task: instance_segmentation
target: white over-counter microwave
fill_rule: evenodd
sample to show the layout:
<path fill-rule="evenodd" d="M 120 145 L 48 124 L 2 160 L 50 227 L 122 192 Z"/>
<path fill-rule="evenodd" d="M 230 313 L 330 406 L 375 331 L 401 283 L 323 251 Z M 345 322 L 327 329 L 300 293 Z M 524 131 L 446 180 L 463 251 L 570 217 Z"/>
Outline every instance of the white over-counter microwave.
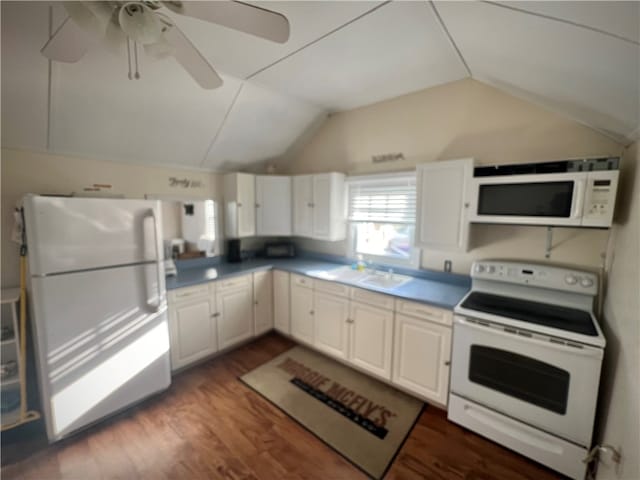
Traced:
<path fill-rule="evenodd" d="M 606 228 L 611 226 L 613 217 L 618 181 L 617 159 L 608 159 L 615 160 L 615 169 L 589 170 L 589 165 L 597 164 L 595 160 L 559 162 L 563 165 L 564 172 L 536 173 L 517 174 L 518 171 L 527 170 L 521 167 L 510 170 L 496 168 L 497 175 L 491 175 L 491 167 L 478 167 L 472 182 L 469 208 L 470 212 L 469 221 L 477 223 L 489 223 L 556 226 L 573 226 Z M 477 176 L 480 169 L 482 176 Z"/>

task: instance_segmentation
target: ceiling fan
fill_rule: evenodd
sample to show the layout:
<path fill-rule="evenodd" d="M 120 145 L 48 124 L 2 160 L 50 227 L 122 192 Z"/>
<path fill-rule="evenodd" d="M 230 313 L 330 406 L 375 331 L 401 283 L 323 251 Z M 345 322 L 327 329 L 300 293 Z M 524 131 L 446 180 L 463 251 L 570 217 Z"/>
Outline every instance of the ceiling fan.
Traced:
<path fill-rule="evenodd" d="M 289 37 L 289 23 L 286 17 L 276 12 L 238 1 L 232 0 L 203 2 L 199 1 L 74 1 L 64 2 L 68 17 L 40 51 L 51 60 L 71 63 L 79 61 L 87 51 L 86 32 L 103 38 L 111 50 L 120 51 L 126 45 L 129 64 L 129 78 L 140 78 L 137 59 L 138 45 L 142 45 L 146 53 L 155 57 L 173 56 L 203 89 L 214 89 L 222 85 L 223 81 L 206 59 L 167 15 L 162 12 L 163 7 L 175 13 L 203 20 L 237 30 L 279 43 L 285 43 Z M 135 74 L 132 73 L 132 61 L 135 65 Z"/>

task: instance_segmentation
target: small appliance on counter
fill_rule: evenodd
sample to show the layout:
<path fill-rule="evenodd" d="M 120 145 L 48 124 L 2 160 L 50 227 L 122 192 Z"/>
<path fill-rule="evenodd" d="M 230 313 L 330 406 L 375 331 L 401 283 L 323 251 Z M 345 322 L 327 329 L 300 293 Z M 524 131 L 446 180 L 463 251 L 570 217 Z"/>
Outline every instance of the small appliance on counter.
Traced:
<path fill-rule="evenodd" d="M 175 264 L 175 260 L 179 255 L 184 254 L 185 250 L 185 242 L 183 239 L 175 238 L 173 239 L 169 239 L 164 241 L 164 267 L 166 276 L 173 276 L 177 275 L 177 269 Z"/>
<path fill-rule="evenodd" d="M 264 256 L 268 258 L 288 258 L 295 257 L 296 253 L 295 250 L 295 246 L 292 242 L 288 242 L 273 242 L 265 244 L 264 251 Z"/>
<path fill-rule="evenodd" d="M 227 261 L 230 263 L 238 263 L 243 260 L 242 256 L 241 247 L 241 239 L 229 239 L 227 245 Z"/>

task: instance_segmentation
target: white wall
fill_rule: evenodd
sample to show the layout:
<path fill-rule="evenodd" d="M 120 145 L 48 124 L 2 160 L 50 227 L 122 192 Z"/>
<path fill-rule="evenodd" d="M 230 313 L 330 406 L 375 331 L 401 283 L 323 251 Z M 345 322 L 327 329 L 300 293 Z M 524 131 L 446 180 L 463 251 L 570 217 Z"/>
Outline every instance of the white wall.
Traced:
<path fill-rule="evenodd" d="M 623 462 L 617 471 L 610 461 L 601 467 L 598 479 L 617 479 L 640 480 L 640 281 L 640 155 L 637 142 L 626 151 L 621 177 L 618 223 L 614 226 L 609 259 L 608 285 L 605 299 L 603 328 L 607 339 L 607 345 L 602 380 L 598 430 L 599 442 L 622 448 Z"/>
<path fill-rule="evenodd" d="M 580 156 L 619 155 L 623 147 L 609 138 L 579 123 L 477 81 L 467 79 L 407 95 L 365 107 L 332 115 L 308 142 L 290 152 L 278 162 L 278 168 L 290 173 L 309 173 L 336 171 L 355 174 L 414 169 L 418 163 L 474 156 L 478 164 L 518 163 L 568 158 Z M 609 232 L 602 230 L 554 228 L 554 244 L 550 260 L 544 258 L 546 228 L 536 227 L 473 225 L 470 251 L 461 255 L 427 249 L 422 252 L 421 267 L 441 271 L 445 259 L 453 260 L 453 272 L 467 274 L 473 261 L 479 258 L 507 258 L 559 263 L 597 269 L 603 264 Z M 325 242 L 299 239 L 301 248 L 339 255 L 347 254 L 347 242 Z M 406 160 L 392 163 L 372 164 L 371 155 L 402 151 Z"/>
<path fill-rule="evenodd" d="M 211 198 L 217 201 L 222 201 L 222 176 L 208 172 L 140 166 L 82 158 L 61 156 L 25 151 L 2 149 L 2 161 L 1 198 L 2 222 L 1 257 L 2 271 L 1 279 L 3 288 L 18 285 L 19 280 L 18 265 L 18 245 L 10 241 L 10 233 L 13 222 L 12 213 L 17 201 L 26 193 L 58 194 L 69 194 L 73 192 L 82 192 L 84 188 L 89 188 L 96 184 L 107 184 L 112 185 L 110 192 L 123 195 L 128 198 L 144 198 L 145 194 L 175 198 Z M 195 187 L 170 186 L 170 177 L 195 181 Z M 175 234 L 179 220 L 168 226 L 165 232 Z"/>

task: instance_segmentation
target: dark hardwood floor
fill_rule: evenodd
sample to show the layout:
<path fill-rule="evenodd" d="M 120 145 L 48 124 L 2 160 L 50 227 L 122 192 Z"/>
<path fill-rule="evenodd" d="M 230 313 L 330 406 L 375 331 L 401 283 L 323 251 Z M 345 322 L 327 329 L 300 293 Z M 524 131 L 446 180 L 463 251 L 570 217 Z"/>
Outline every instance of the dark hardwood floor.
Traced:
<path fill-rule="evenodd" d="M 237 377 L 293 346 L 291 341 L 275 334 L 270 334 L 248 345 L 178 375 L 168 391 L 124 413 L 52 446 L 38 446 L 38 440 L 10 444 L 3 434 L 3 479 L 163 479 L 354 479 L 367 478 L 362 472 L 270 403 L 238 381 Z M 447 421 L 445 412 L 427 406 L 386 476 L 387 479 L 443 479 L 494 480 L 517 479 L 543 480 L 561 478 L 553 472 Z M 21 460 L 13 461 L 6 455 L 21 455 Z"/>

